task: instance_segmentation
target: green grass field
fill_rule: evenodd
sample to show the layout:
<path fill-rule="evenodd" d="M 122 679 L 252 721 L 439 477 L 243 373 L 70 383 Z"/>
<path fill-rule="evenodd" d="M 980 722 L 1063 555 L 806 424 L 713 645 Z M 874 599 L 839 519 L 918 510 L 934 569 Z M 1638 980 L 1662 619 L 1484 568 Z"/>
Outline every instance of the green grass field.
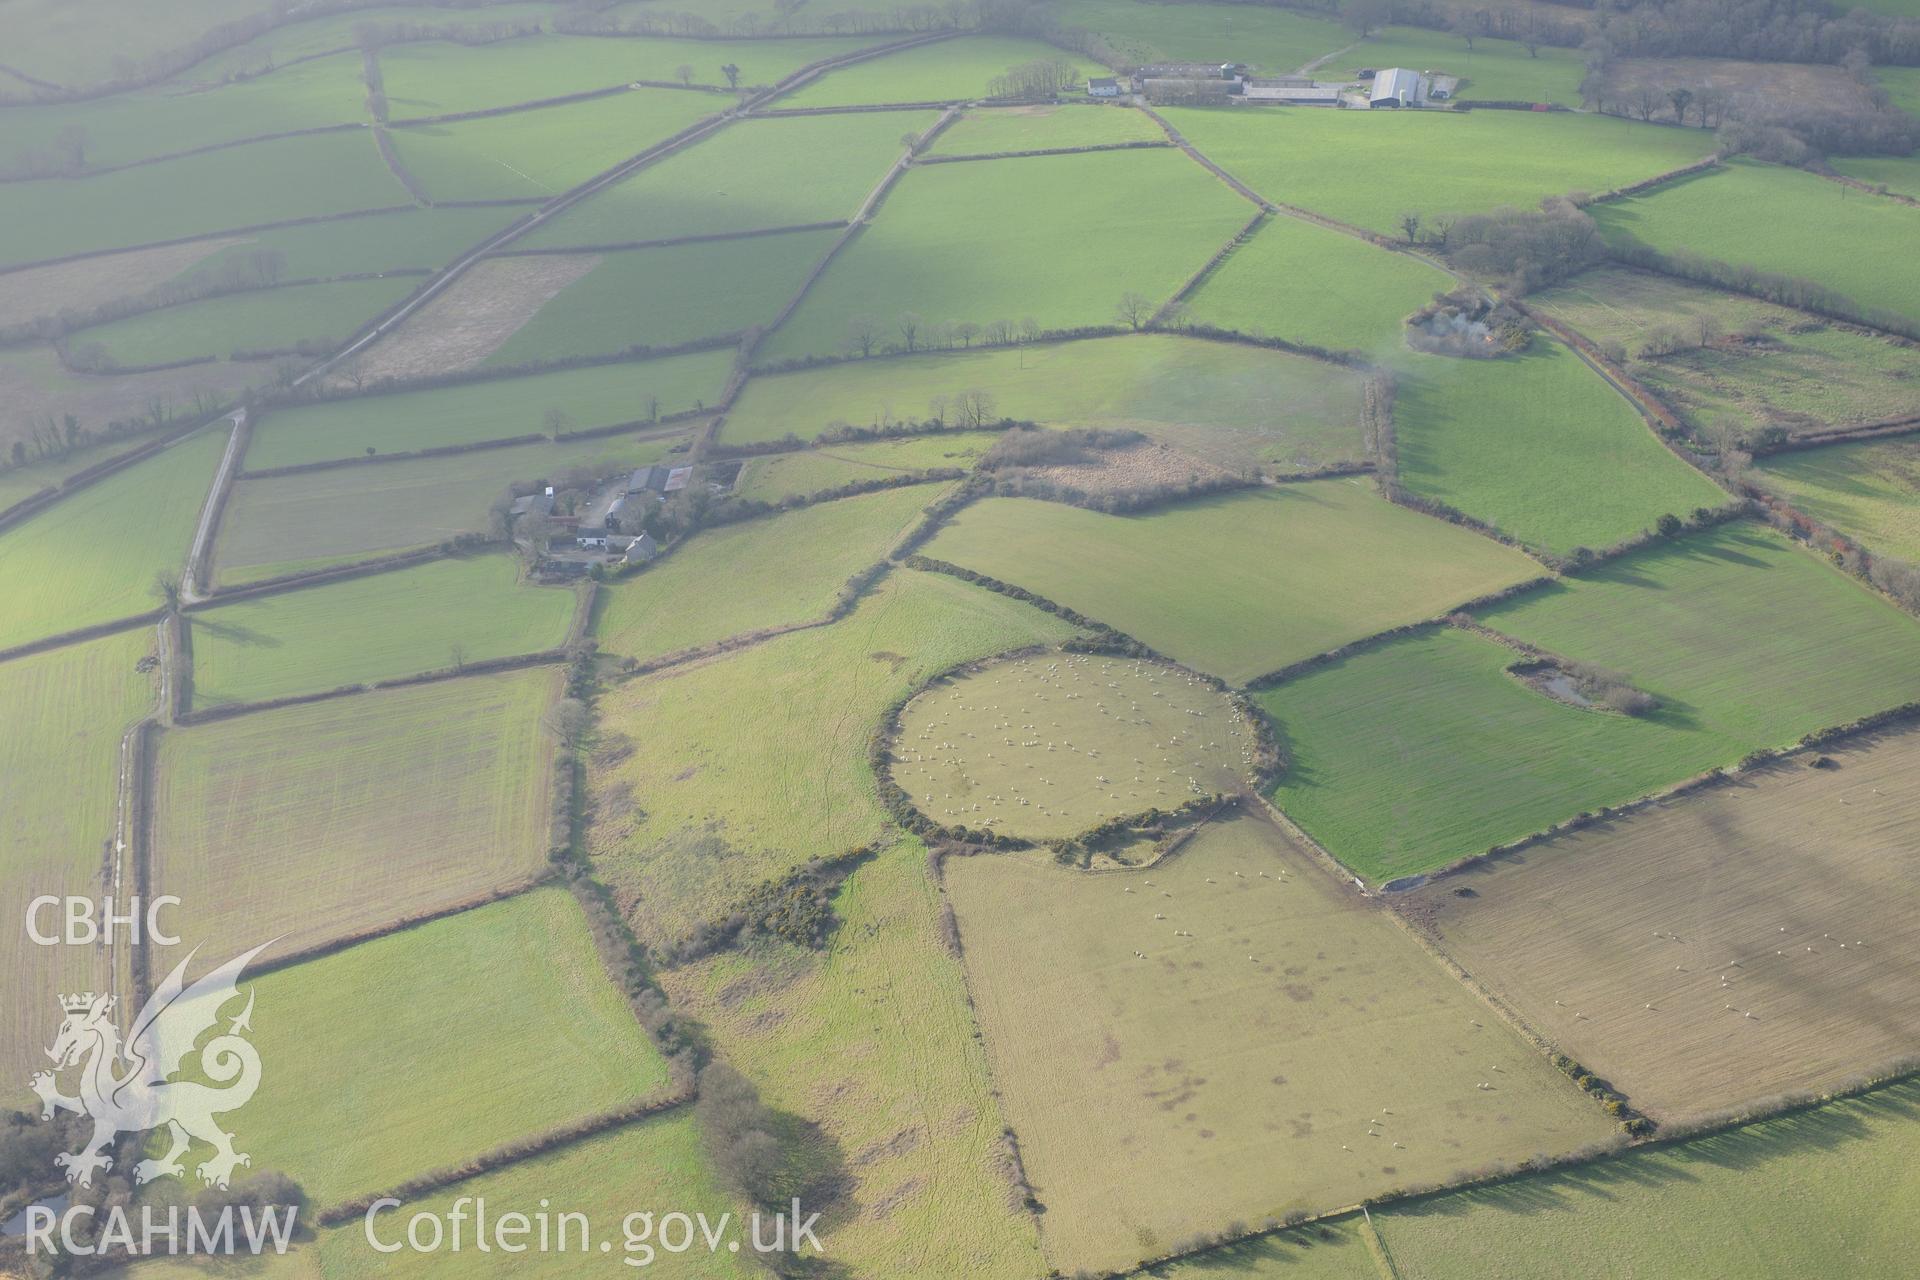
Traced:
<path fill-rule="evenodd" d="M 937 397 L 949 403 L 968 390 L 984 390 L 993 398 L 995 415 L 1058 426 L 1096 426 L 1138 429 L 1231 469 L 1254 467 L 1282 472 L 1364 457 L 1361 427 L 1361 378 L 1347 370 L 1277 351 L 1159 334 L 1150 334 L 1034 346 L 868 360 L 750 380 L 730 410 L 722 435 L 727 444 L 777 440 L 787 435 L 809 440 L 838 423 L 865 426 L 927 419 Z"/>
<path fill-rule="evenodd" d="M 1064 26 L 1085 28 L 1103 35 L 1133 63 L 1180 61 L 1217 63 L 1229 56 L 1266 74 L 1290 73 L 1315 58 L 1351 43 L 1354 37 L 1336 21 L 1291 10 L 1235 4 L 1183 4 L 1177 8 L 1141 0 L 1058 0 L 1048 7 Z M 1232 45 L 1229 54 L 1221 54 L 1223 39 Z"/>
<path fill-rule="evenodd" d="M 216 25 L 250 15 L 260 9 L 257 0 L 198 0 L 186 10 L 174 9 L 163 14 L 136 0 L 107 0 L 80 10 L 62 0 L 22 0 L 9 6 L 9 52 L 15 56 L 9 64 L 39 78 L 77 87 L 104 85 L 122 74 L 117 58 L 135 59 L 158 50 L 171 50 Z M 9 96 L 28 87 L 7 76 L 4 83 Z"/>
<path fill-rule="evenodd" d="M 462 1195 L 485 1199 L 491 1214 L 519 1210 L 535 1212 L 542 1200 L 548 1201 L 554 1241 L 558 1242 L 560 1212 L 585 1213 L 596 1234 L 586 1251 L 594 1251 L 599 1239 L 611 1239 L 614 1259 L 629 1259 L 678 1277 L 729 1280 L 753 1276 L 751 1265 L 722 1247 L 710 1256 L 704 1248 L 676 1256 L 660 1248 L 657 1233 L 628 1246 L 622 1230 L 629 1214 L 704 1213 L 712 1225 L 731 1212 L 730 1232 L 736 1227 L 747 1240 L 737 1207 L 713 1171 L 690 1109 L 683 1109 L 606 1133 L 473 1179 L 435 1195 L 413 1199 L 377 1217 L 374 1232 L 383 1245 L 404 1241 L 407 1221 L 416 1211 L 445 1215 Z M 360 1280 L 364 1277 L 403 1277 L 407 1280 L 493 1276 L 573 1277 L 592 1265 L 582 1260 L 579 1227 L 572 1226 L 568 1252 L 480 1253 L 466 1236 L 462 1252 L 381 1254 L 368 1243 L 361 1221 L 325 1231 L 305 1252 L 317 1252 L 320 1276 L 326 1280 Z"/>
<path fill-rule="evenodd" d="M 488 357 L 487 363 L 499 366 L 575 355 L 622 351 L 632 346 L 666 347 L 771 323 L 839 233 L 824 230 L 610 253 L 589 273 L 566 287 Z"/>
<path fill-rule="evenodd" d="M 0 165 L 14 164 L 20 150 L 60 152 L 54 135 L 73 128 L 85 129 L 84 163 L 92 167 L 117 165 L 196 147 L 236 141 L 265 134 L 336 124 L 361 124 L 367 119 L 361 57 L 355 51 L 335 54 L 283 68 L 271 76 L 202 91 L 171 85 L 85 102 L 22 107 L 8 111 L 7 141 L 0 145 Z"/>
<path fill-rule="evenodd" d="M 1660 700 L 1658 711 L 1639 719 L 1570 707 L 1505 674 L 1516 653 L 1483 638 L 1451 630 L 1389 643 L 1289 681 L 1259 698 L 1282 727 L 1294 763 L 1273 794 L 1281 808 L 1370 882 L 1422 872 L 1593 809 L 1624 802 L 1740 757 L 1920 696 L 1920 632 L 1911 621 L 1767 531 L 1736 525 L 1628 557 L 1585 577 L 1521 597 L 1481 615 L 1490 626 L 1569 658 L 1615 669 Z"/>
<path fill-rule="evenodd" d="M 1272 336 L 1325 348 L 1358 350 L 1374 356 L 1402 349 L 1403 319 L 1454 284 L 1449 276 L 1421 259 L 1391 252 L 1305 221 L 1281 215 L 1270 218 L 1254 236 L 1230 255 L 1188 300 L 1189 314 L 1198 323 L 1260 336 Z"/>
<path fill-rule="evenodd" d="M 861 316 L 879 328 L 882 347 L 904 344 L 898 325 L 903 314 L 917 314 L 925 325 L 964 320 L 983 326 L 1033 317 L 1044 330 L 1113 323 L 1123 294 L 1138 293 L 1157 305 L 1165 301 L 1246 221 L 1251 208 L 1212 175 L 1172 149 L 1052 156 L 924 167 L 909 172 L 890 194 L 873 223 L 850 244 L 758 355 L 767 360 L 844 351 Z"/>
<path fill-rule="evenodd" d="M 1134 516 L 1116 516 L 1030 499 L 989 499 L 964 509 L 928 546 L 925 553 L 1010 582 L 1109 624 L 1183 663 L 1240 682 L 1383 629 L 1417 620 L 1538 573 L 1537 566 L 1512 549 L 1384 502 L 1364 479 L 1309 482 L 1196 500 Z"/>
<path fill-rule="evenodd" d="M 1455 1280 L 1507 1274 L 1561 1280 L 1591 1276 L 1597 1258 L 1616 1275 L 1739 1276 L 1770 1280 L 1816 1275 L 1844 1275 L 1862 1280 L 1892 1280 L 1907 1273 L 1912 1246 L 1902 1226 L 1920 1201 L 1916 1154 L 1920 1154 L 1919 1089 L 1907 1084 L 1695 1141 L 1625 1155 L 1603 1162 L 1392 1208 L 1373 1218 L 1404 1280 Z"/>
<path fill-rule="evenodd" d="M 1522 355 L 1485 360 L 1419 355 L 1406 357 L 1394 409 L 1401 481 L 1414 493 L 1445 502 L 1527 544 L 1563 555 L 1577 546 L 1605 547 L 1650 527 L 1660 515 L 1718 506 L 1729 500 L 1721 490 L 1661 445 L 1631 406 L 1566 346 L 1540 337 Z"/>
<path fill-rule="evenodd" d="M 1875 67 L 1872 73 L 1876 83 L 1888 93 L 1892 105 L 1911 114 L 1920 108 L 1920 67 Z M 1890 4 L 1903 0 L 1889 0 Z"/>
<path fill-rule="evenodd" d="M 931 435 L 827 446 L 749 458 L 745 463 L 735 485 L 735 493 L 746 500 L 777 503 L 789 497 L 804 496 L 846 484 L 935 468 L 968 468 L 1000 438 L 996 431 L 944 431 Z"/>
<path fill-rule="evenodd" d="M 413 125 L 394 129 L 390 135 L 402 163 L 435 202 L 555 196 L 727 106 L 731 99 L 713 95 L 644 89 L 579 102 L 469 121 Z"/>
<path fill-rule="evenodd" d="M 552 741 L 539 721 L 558 694 L 557 672 L 547 669 L 478 676 L 267 711 L 166 731 L 159 749 L 152 836 L 154 884 L 183 899 L 178 915 L 185 936 L 234 952 L 278 936 L 275 958 L 524 883 L 546 866 Z"/>
<path fill-rule="evenodd" d="M 1436 112 L 1294 111 L 1257 112 L 1238 109 L 1170 108 L 1164 113 L 1201 151 L 1264 196 L 1385 234 L 1400 235 L 1400 214 L 1413 209 L 1427 216 L 1488 212 L 1504 204 L 1530 210 L 1544 197 L 1576 190 L 1602 191 L 1644 179 L 1703 158 L 1713 149 L 1713 135 L 1704 131 L 1656 128 L 1612 117 L 1496 111 L 1461 114 Z M 1385 171 L 1398 175 L 1394 183 L 1374 180 Z"/>
<path fill-rule="evenodd" d="M 1297 1210 L 1329 1210 L 1404 1184 L 1442 1178 L 1491 1160 L 1567 1148 L 1604 1137 L 1613 1122 L 1397 929 L 1382 909 L 1341 887 L 1263 818 L 1250 815 L 1211 824 L 1166 864 L 1096 877 L 1008 857 L 950 858 L 945 871 L 988 1055 L 1035 1194 L 1050 1210 L 1038 1220 L 1048 1261 L 1061 1271 L 1120 1268 L 1167 1251 L 1188 1235 Z"/>
<path fill-rule="evenodd" d="M 614 39 L 587 36 L 547 35 L 472 46 L 433 42 L 394 45 L 382 50 L 381 63 L 394 119 L 464 112 L 537 100 L 643 80 L 678 83 L 680 66 L 691 66 L 694 85 L 725 86 L 721 66 L 730 62 L 739 68 L 742 86 L 770 85 L 806 64 L 881 42 L 876 39 L 794 39 L 721 42 L 646 37 Z M 709 112 L 733 104 L 731 95 L 685 93 L 688 98 L 707 102 Z"/>
<path fill-rule="evenodd" d="M 1764 485 L 1788 497 L 1802 511 L 1861 541 L 1869 550 L 1911 561 L 1920 561 L 1920 442 L 1910 438 L 1830 447 L 1769 457 L 1760 463 Z"/>
<path fill-rule="evenodd" d="M 191 615 L 195 706 L 257 701 L 554 648 L 565 642 L 574 602 L 570 591 L 522 584 L 517 561 L 504 554 L 441 561 L 328 586 L 241 601 Z"/>
<path fill-rule="evenodd" d="M 1164 132 L 1144 113 L 1124 107 L 1070 103 L 972 109 L 941 133 L 928 151 L 935 155 L 974 155 L 1143 141 L 1167 142 Z"/>
<path fill-rule="evenodd" d="M 903 151 L 902 134 L 922 132 L 938 117 L 930 111 L 757 119 L 733 124 L 691 149 L 678 153 L 588 200 L 519 242 L 523 248 L 616 244 L 849 219 Z"/>
<path fill-rule="evenodd" d="M 143 629 L 0 664 L 0 719 L 10 730 L 0 738 L 0 890 L 23 916 L 29 900 L 43 894 L 97 896 L 104 855 L 114 837 L 123 732 L 153 708 L 153 677 L 136 672 L 135 665 L 154 648 L 153 630 Z M 52 997 L 59 992 L 105 989 L 108 979 L 105 956 L 96 948 L 34 946 L 20 920 L 0 940 L 0 959 L 23 994 L 0 1025 L 0 1105 L 26 1106 L 26 1083 L 31 1070 L 48 1066 L 44 1054 L 56 1010 Z M 59 928 L 51 917 L 43 925 Z"/>
<path fill-rule="evenodd" d="M 249 469 L 260 470 L 361 455 L 369 449 L 391 454 L 544 433 L 546 412 L 556 408 L 567 416 L 569 432 L 646 421 L 655 414 L 672 414 L 719 400 L 731 367 L 732 351 L 720 350 L 641 362 L 610 364 L 385 395 L 277 408 L 259 418 L 244 462 Z"/>
<path fill-rule="evenodd" d="M 0 223 L 9 227 L 6 247 L 0 250 L 0 265 L 11 265 L 103 249 L 158 242 L 296 218 L 409 204 L 409 198 L 381 161 L 371 138 L 356 130 L 257 143 L 81 179 L 61 179 L 0 185 Z M 192 199 L 176 198 L 183 190 L 195 193 Z"/>
<path fill-rule="evenodd" d="M 759 629 L 810 621 L 824 615 L 849 577 L 880 560 L 922 517 L 923 509 L 947 490 L 941 486 L 910 486 L 818 504 L 796 511 L 719 527 L 702 533 L 636 577 L 602 589 L 593 631 L 606 652 L 646 660 Z"/>
<path fill-rule="evenodd" d="M 0 616 L 0 648 L 156 609 L 162 601 L 151 592 L 157 573 L 175 573 L 182 567 L 228 433 L 210 429 L 105 479 L 0 534 L 0 594 L 9 602 Z"/>
<path fill-rule="evenodd" d="M 851 1180 L 850 1212 L 832 1217 L 822 1237 L 827 1255 L 859 1274 L 882 1276 L 1034 1276 L 1043 1272 L 1032 1216 L 1009 1192 L 996 1155 L 1003 1120 L 968 1003 L 961 966 L 940 940 L 941 893 L 931 881 L 923 845 L 904 838 L 853 872 L 833 904 L 843 923 L 823 954 L 783 946 L 750 956 L 729 952 L 662 974 L 674 1002 L 703 1024 L 725 1059 L 750 1076 L 770 1104 L 816 1122 L 844 1156 Z"/>
<path fill-rule="evenodd" d="M 1548 698 L 1504 671 L 1519 656 L 1503 646 L 1461 631 L 1444 629 L 1372 648 L 1257 695 L 1259 703 L 1278 721 L 1291 764 L 1272 796 L 1285 813 L 1369 884 L 1424 872 L 1594 808 L 1620 803 L 1742 755 L 1748 745 L 1722 732 L 1692 727 L 1683 712 L 1640 719 L 1582 709 Z"/>
<path fill-rule="evenodd" d="M 387 1188 L 417 1174 L 481 1154 L 494 1146 L 631 1103 L 663 1088 L 666 1066 L 601 968 L 583 915 L 564 889 L 548 888 L 368 942 L 261 978 L 250 1037 L 266 1066 L 239 1143 L 258 1166 L 284 1171 L 322 1204 Z M 377 1126 L 363 1123 L 369 1110 L 382 1118 Z"/>
<path fill-rule="evenodd" d="M 1650 273 L 1617 268 L 1595 268 L 1558 287 L 1532 295 L 1528 301 L 1597 342 L 1617 342 L 1629 352 L 1631 373 L 1698 429 L 1731 429 L 1743 433 L 1776 426 L 1794 433 L 1872 422 L 1920 412 L 1920 354 L 1908 345 L 1762 301 Z M 1684 349 L 1657 356 L 1646 349 L 1663 334 L 1679 335 Z M 1709 347 L 1696 346 L 1703 318 L 1718 335 Z"/>
<path fill-rule="evenodd" d="M 249 291 L 150 312 L 78 331 L 68 339 L 77 354 L 97 344 L 113 364 L 124 366 L 160 364 L 206 356 L 225 358 L 236 352 L 286 351 L 301 343 L 320 343 L 331 349 L 425 282 L 416 276 L 387 279 L 347 281 Z"/>
<path fill-rule="evenodd" d="M 935 684 L 908 704 L 901 715 L 888 771 L 919 811 L 941 825 L 962 825 L 1033 840 L 1075 837 L 1111 820 L 1241 790 L 1251 771 L 1251 737 L 1237 712 L 1211 685 L 1177 668 L 1142 661 L 1089 655 L 1045 654 L 990 665 Z"/>
<path fill-rule="evenodd" d="M 1489 625 L 1556 652 L 1626 672 L 1680 716 L 1762 747 L 1783 745 L 1806 733 L 1920 698 L 1920 625 L 1868 590 L 1766 528 L 1738 524 L 1648 549 L 1574 580 L 1493 608 L 1481 616 Z"/>
<path fill-rule="evenodd" d="M 682 438 L 651 440 L 594 439 L 559 445 L 527 445 L 450 457 L 324 470 L 316 473 L 238 482 L 224 511 L 215 554 L 216 582 L 231 585 L 438 544 L 461 534 L 487 531 L 490 507 L 513 482 L 535 480 L 566 468 L 585 467 L 598 476 L 658 461 Z"/>
<path fill-rule="evenodd" d="M 826 74 L 776 102 L 779 107 L 814 107 L 970 100 L 992 96 L 994 79 L 1028 63 L 1062 61 L 1073 65 L 1073 78 L 1083 86 L 1086 76 L 1102 74 L 1104 69 L 1057 47 L 1037 41 L 993 36 L 965 36 L 874 58 Z"/>
<path fill-rule="evenodd" d="M 1911 157 L 1873 156 L 1869 157 L 1837 157 L 1831 162 L 1834 169 L 1841 174 L 1872 184 L 1882 186 L 1893 193 L 1920 198 L 1920 164 Z"/>
<path fill-rule="evenodd" d="M 1073 628 L 1037 610 L 946 577 L 899 571 L 874 588 L 850 616 L 834 625 L 784 636 L 709 663 L 671 670 L 609 690 L 598 702 L 602 733 L 629 740 L 632 754 L 590 771 L 597 816 L 588 837 L 594 864 L 643 942 L 672 943 L 714 918 L 762 880 L 784 875 L 810 856 L 846 851 L 881 838 L 887 827 L 865 759 L 868 738 L 890 704 L 929 676 L 959 663 L 1073 635 Z"/>
<path fill-rule="evenodd" d="M 236 242 L 196 264 L 194 271 L 215 271 L 262 250 L 283 255 L 286 278 L 314 278 L 346 273 L 374 273 L 401 268 L 437 269 L 452 262 L 463 250 L 487 238 L 525 211 L 518 208 L 419 208 L 264 231 L 234 238 Z"/>
<path fill-rule="evenodd" d="M 1920 209 L 1823 179 L 1811 173 L 1745 160 L 1734 160 L 1710 173 L 1660 187 L 1645 195 L 1594 209 L 1595 218 L 1610 241 L 1631 237 L 1665 253 L 1684 252 L 1790 276 L 1811 278 L 1869 308 L 1883 308 L 1920 322 L 1920 263 L 1900 248 L 1920 233 Z M 1799 228 L 1819 226 L 1818 236 L 1800 235 Z"/>
<path fill-rule="evenodd" d="M 1470 50 L 1465 40 L 1457 35 L 1413 27 L 1391 27 L 1353 45 L 1326 63 L 1319 73 L 1330 79 L 1347 78 L 1362 68 L 1406 67 L 1460 77 L 1463 81 L 1455 95 L 1458 100 L 1549 102 L 1572 107 L 1581 106 L 1579 86 L 1585 72 L 1579 50 L 1542 46 L 1532 55 L 1517 41 L 1478 37 Z"/>

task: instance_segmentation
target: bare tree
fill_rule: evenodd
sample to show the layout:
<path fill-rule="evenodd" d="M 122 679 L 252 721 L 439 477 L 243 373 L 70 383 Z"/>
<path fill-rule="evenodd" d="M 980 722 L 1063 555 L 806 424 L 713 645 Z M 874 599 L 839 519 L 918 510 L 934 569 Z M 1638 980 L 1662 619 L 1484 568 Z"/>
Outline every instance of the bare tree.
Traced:
<path fill-rule="evenodd" d="M 857 350 L 862 358 L 870 356 L 878 338 L 878 323 L 871 315 L 857 314 L 850 317 L 847 323 L 847 336 L 846 345 L 850 351 Z"/>
<path fill-rule="evenodd" d="M 937 394 L 929 399 L 929 419 L 938 425 L 944 426 L 949 402 L 949 397 L 943 394 Z"/>
<path fill-rule="evenodd" d="M 1342 0 L 1340 7 L 1340 20 L 1358 36 L 1364 39 L 1385 24 L 1391 14 L 1388 0 Z"/>
<path fill-rule="evenodd" d="M 449 647 L 449 664 L 452 670 L 457 672 L 464 671 L 467 658 L 467 652 L 463 644 L 456 642 Z"/>
<path fill-rule="evenodd" d="M 1422 215 L 1417 211 L 1407 211 L 1400 215 L 1399 222 L 1409 245 L 1417 243 L 1419 230 L 1422 223 Z"/>
<path fill-rule="evenodd" d="M 1115 315 L 1116 319 L 1135 331 L 1139 331 L 1151 316 L 1153 311 L 1153 306 L 1150 300 L 1138 292 L 1128 291 L 1122 295 L 1116 306 Z"/>
<path fill-rule="evenodd" d="M 916 349 L 916 340 L 924 322 L 921 316 L 913 312 L 906 312 L 901 314 L 897 322 L 898 328 L 901 335 L 904 350 L 910 353 Z"/>
<path fill-rule="evenodd" d="M 736 64 L 729 62 L 720 68 L 730 90 L 737 90 L 740 74 L 740 69 Z"/>
<path fill-rule="evenodd" d="M 543 430 L 550 440 L 557 440 L 571 424 L 570 417 L 558 406 L 548 408 L 543 415 Z"/>
<path fill-rule="evenodd" d="M 1662 95 L 1650 85 L 1642 85 L 1637 88 L 1634 100 L 1634 106 L 1643 122 L 1649 122 L 1662 103 Z"/>
<path fill-rule="evenodd" d="M 182 594 L 182 582 L 179 573 L 163 569 L 155 574 L 151 587 L 151 592 L 155 598 L 160 600 L 165 611 L 169 614 L 176 613 L 180 609 Z"/>
<path fill-rule="evenodd" d="M 952 326 L 952 331 L 963 347 L 970 347 L 972 343 L 981 334 L 981 325 L 968 321 L 955 321 Z"/>
<path fill-rule="evenodd" d="M 1693 92 L 1683 87 L 1675 87 L 1667 91 L 1667 98 L 1672 105 L 1677 123 L 1685 125 L 1687 110 L 1694 97 Z"/>
<path fill-rule="evenodd" d="M 576 698 L 564 698 L 555 703 L 543 719 L 544 725 L 566 749 L 575 750 L 587 739 L 591 728 L 591 714 L 585 703 Z"/>

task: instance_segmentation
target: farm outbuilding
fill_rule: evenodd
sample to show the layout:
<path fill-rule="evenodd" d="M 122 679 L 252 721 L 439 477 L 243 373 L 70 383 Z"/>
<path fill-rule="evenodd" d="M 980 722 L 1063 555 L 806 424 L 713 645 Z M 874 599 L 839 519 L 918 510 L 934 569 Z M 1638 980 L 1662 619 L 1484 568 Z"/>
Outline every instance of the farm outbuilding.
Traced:
<path fill-rule="evenodd" d="M 1121 96 L 1122 91 L 1119 79 L 1110 77 L 1097 77 L 1089 79 L 1087 89 L 1088 95 L 1094 97 L 1112 98 Z"/>
<path fill-rule="evenodd" d="M 1369 107 L 1420 106 L 1428 97 L 1429 81 L 1422 73 L 1406 68 L 1386 68 L 1378 71 L 1373 80 L 1369 95 Z"/>
<path fill-rule="evenodd" d="M 1242 93 L 1247 102 L 1267 102 L 1296 105 L 1323 106 L 1339 106 L 1342 84 L 1323 84 L 1304 81 L 1299 83 L 1264 85 L 1249 82 Z"/>

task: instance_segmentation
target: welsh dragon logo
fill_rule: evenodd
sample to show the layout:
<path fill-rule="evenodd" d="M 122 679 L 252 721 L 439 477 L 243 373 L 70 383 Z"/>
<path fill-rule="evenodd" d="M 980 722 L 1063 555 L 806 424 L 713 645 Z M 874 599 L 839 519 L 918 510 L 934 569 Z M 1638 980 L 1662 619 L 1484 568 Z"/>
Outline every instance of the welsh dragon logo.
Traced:
<path fill-rule="evenodd" d="M 254 993 L 249 989 L 245 1008 L 200 1049 L 200 1073 L 215 1083 L 170 1080 L 202 1034 L 219 1023 L 221 1009 L 236 997 L 238 976 L 268 942 L 233 959 L 188 986 L 184 979 L 191 953 L 157 987 L 130 1026 L 124 1043 L 111 1015 L 115 997 L 90 993 L 60 997 L 65 1016 L 53 1045 L 46 1051 L 56 1069 L 36 1073 L 29 1084 L 42 1100 L 44 1121 L 61 1108 L 93 1119 L 95 1129 L 80 1151 L 55 1156 L 69 1182 L 86 1187 L 96 1171 L 113 1167 L 107 1149 L 120 1134 L 167 1128 L 171 1143 L 164 1156 L 140 1160 L 134 1169 L 137 1184 L 184 1173 L 180 1159 L 195 1139 L 214 1147 L 214 1155 L 197 1167 L 201 1181 L 225 1189 L 236 1167 L 252 1164 L 214 1117 L 241 1107 L 254 1095 L 262 1075 L 258 1052 L 242 1033 L 250 1029 Z M 55 1074 L 79 1067 L 78 1093 L 71 1096 L 61 1092 Z"/>

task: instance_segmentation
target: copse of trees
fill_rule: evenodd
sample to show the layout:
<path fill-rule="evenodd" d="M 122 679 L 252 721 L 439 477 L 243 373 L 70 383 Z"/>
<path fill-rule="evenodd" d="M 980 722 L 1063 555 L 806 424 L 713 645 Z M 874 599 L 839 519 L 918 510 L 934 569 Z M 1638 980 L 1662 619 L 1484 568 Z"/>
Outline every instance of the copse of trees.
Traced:
<path fill-rule="evenodd" d="M 1565 279 L 1606 256 L 1606 247 L 1592 218 L 1569 197 L 1550 197 L 1537 212 L 1504 207 L 1491 213 L 1450 218 L 1421 219 L 1411 214 L 1410 237 L 1425 228 L 1424 242 L 1439 250 L 1454 268 L 1475 278 L 1497 283 L 1520 295 Z"/>

